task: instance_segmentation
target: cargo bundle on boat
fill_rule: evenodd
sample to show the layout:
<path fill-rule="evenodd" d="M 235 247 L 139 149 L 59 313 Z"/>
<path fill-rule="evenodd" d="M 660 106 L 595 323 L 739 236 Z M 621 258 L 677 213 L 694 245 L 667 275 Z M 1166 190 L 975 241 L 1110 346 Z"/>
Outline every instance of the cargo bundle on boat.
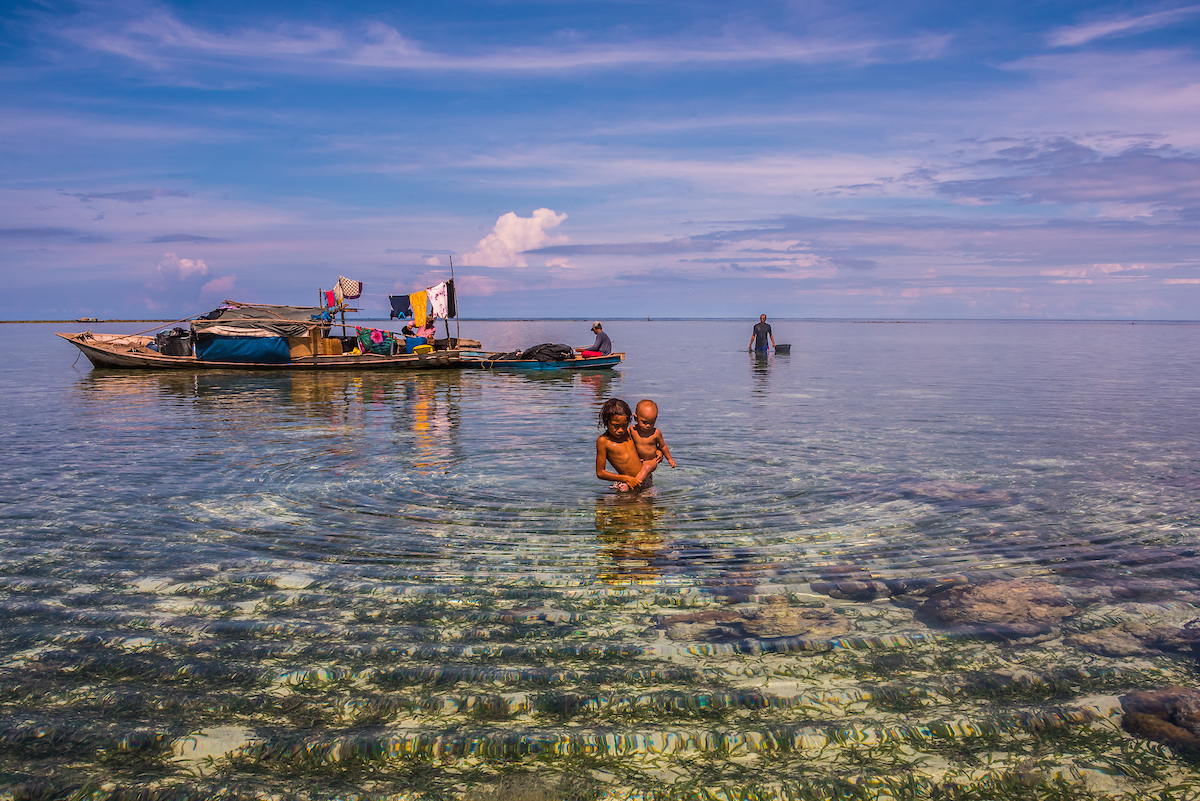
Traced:
<path fill-rule="evenodd" d="M 574 349 L 566 345 L 550 343 L 544 343 L 524 350 L 507 353 L 488 353 L 468 356 L 479 368 L 497 370 L 578 370 L 611 369 L 621 363 L 624 358 L 624 353 L 614 353 L 596 356 L 586 356 L 576 353 Z"/>

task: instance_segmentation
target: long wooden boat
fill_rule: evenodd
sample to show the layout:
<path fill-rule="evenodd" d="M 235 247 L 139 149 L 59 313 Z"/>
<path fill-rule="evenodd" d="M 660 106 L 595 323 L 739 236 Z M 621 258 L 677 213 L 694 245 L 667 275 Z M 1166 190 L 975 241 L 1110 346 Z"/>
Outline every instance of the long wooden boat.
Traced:
<path fill-rule="evenodd" d="M 426 353 L 385 356 L 369 353 L 361 355 L 318 355 L 294 357 L 287 363 L 266 363 L 201 360 L 192 355 L 180 356 L 163 355 L 147 347 L 156 340 L 147 336 L 95 333 L 55 333 L 73 344 L 98 368 L 157 369 L 284 370 L 402 370 L 474 367 L 474 362 L 466 360 L 458 349 L 436 350 Z"/>
<path fill-rule="evenodd" d="M 571 359 L 548 361 L 500 359 L 501 353 L 478 353 L 464 352 L 467 361 L 473 366 L 490 370 L 528 370 L 541 371 L 564 370 L 587 370 L 612 369 L 623 361 L 625 353 L 615 353 L 598 357 L 582 357 Z"/>

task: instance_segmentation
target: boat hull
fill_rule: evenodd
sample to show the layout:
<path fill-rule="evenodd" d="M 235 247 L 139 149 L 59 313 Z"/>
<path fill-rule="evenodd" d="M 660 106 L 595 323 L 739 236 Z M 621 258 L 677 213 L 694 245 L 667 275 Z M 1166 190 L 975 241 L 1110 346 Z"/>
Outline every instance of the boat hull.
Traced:
<path fill-rule="evenodd" d="M 430 353 L 381 356 L 376 354 L 302 357 L 293 359 L 287 363 L 257 363 L 202 361 L 192 356 L 165 356 L 145 347 L 153 341 L 150 337 L 84 333 L 56 333 L 74 345 L 98 368 L 181 370 L 214 369 L 227 370 L 408 370 L 473 367 L 457 350 L 434 351 Z"/>
<path fill-rule="evenodd" d="M 591 370 L 612 369 L 623 361 L 624 353 L 616 353 L 605 356 L 554 361 L 518 360 L 505 360 L 482 358 L 475 364 L 482 369 L 497 370 L 546 371 L 563 370 Z"/>

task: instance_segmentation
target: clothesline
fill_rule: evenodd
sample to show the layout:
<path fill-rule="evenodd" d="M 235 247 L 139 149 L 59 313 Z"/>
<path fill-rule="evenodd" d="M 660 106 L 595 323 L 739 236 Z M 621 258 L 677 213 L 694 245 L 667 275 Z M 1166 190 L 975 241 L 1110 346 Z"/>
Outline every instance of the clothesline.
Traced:
<path fill-rule="evenodd" d="M 452 317 L 457 317 L 457 306 L 453 278 L 422 290 L 406 295 L 388 296 L 392 308 L 390 318 L 395 319 L 401 317 L 412 317 L 416 326 L 423 328 L 429 318 L 446 320 Z"/>
<path fill-rule="evenodd" d="M 337 311 L 343 308 L 347 299 L 358 299 L 363 293 L 363 282 L 349 279 L 340 275 L 332 290 L 324 291 L 324 307 Z"/>

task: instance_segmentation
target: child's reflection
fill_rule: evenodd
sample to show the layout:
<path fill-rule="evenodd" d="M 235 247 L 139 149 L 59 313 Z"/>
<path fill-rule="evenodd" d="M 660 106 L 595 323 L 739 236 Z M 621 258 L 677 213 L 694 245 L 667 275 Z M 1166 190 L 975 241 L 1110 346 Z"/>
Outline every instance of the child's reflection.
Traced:
<path fill-rule="evenodd" d="M 664 538 L 655 528 L 663 511 L 655 507 L 652 493 L 630 493 L 626 494 L 607 494 L 595 500 L 595 526 L 601 546 L 601 552 L 609 564 L 600 574 L 602 580 L 615 584 L 660 584 Z"/>

